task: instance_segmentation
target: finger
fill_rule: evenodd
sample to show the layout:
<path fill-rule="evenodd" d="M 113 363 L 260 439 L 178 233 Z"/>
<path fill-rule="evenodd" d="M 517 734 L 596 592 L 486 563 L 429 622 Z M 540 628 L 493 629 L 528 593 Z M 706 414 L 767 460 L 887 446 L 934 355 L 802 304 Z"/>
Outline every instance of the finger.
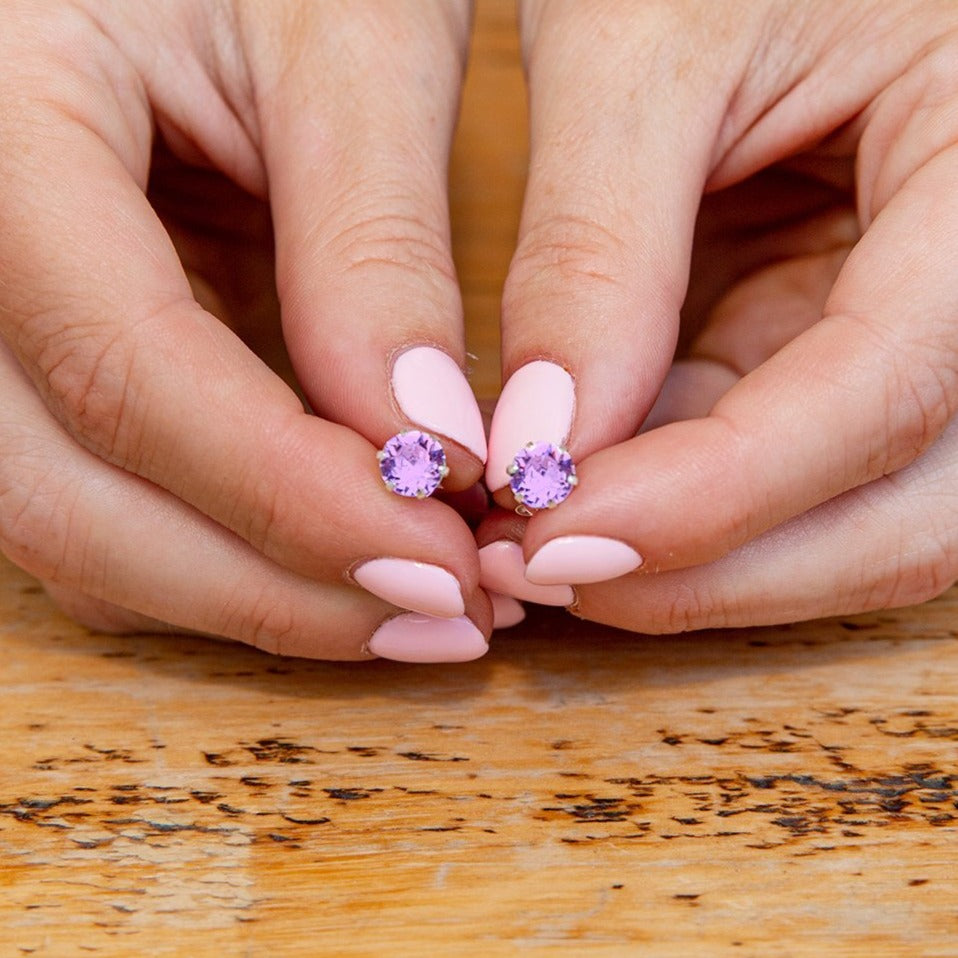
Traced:
<path fill-rule="evenodd" d="M 41 580 L 42 588 L 64 614 L 94 632 L 122 635 L 150 633 L 168 634 L 177 630 L 171 625 L 100 599 L 95 599 L 71 587 L 48 580 Z"/>
<path fill-rule="evenodd" d="M 706 417 L 721 397 L 745 375 L 762 364 L 790 341 L 815 324 L 821 316 L 829 293 L 848 253 L 848 247 L 840 246 L 825 252 L 792 257 L 760 270 L 734 286 L 711 312 L 701 332 L 691 344 L 688 359 L 674 363 L 653 408 L 642 425 L 641 431 L 646 432 L 670 422 Z"/>
<path fill-rule="evenodd" d="M 75 444 L 51 418 L 6 350 L 0 350 L 0 407 L 5 411 L 0 430 L 0 549 L 10 560 L 45 582 L 52 593 L 88 623 L 125 631 L 159 624 L 233 638 L 274 653 L 328 659 L 361 659 L 373 654 L 395 658 L 416 655 L 415 661 L 459 661 L 485 653 L 485 638 L 467 617 L 436 619 L 420 615 L 412 622 L 382 601 L 344 583 L 315 583 L 271 562 L 239 538 L 157 486 L 106 463 Z M 469 612 L 483 621 L 481 608 Z M 485 627 L 491 627 L 491 614 L 485 614 Z"/>
<path fill-rule="evenodd" d="M 452 490 L 469 488 L 480 476 L 487 445 L 478 406 L 466 379 L 462 307 L 451 251 L 447 190 L 447 166 L 469 26 L 468 4 L 404 1 L 371 7 L 317 5 L 288 23 L 264 7 L 260 50 L 254 69 L 263 74 L 283 76 L 262 101 L 264 147 L 276 234 L 277 272 L 285 336 L 298 377 L 313 408 L 326 417 L 348 425 L 378 446 L 403 428 L 422 427 L 444 439 L 451 472 L 445 484 Z"/>
<path fill-rule="evenodd" d="M 549 606 L 568 606 L 575 601 L 574 591 L 567 584 L 547 585 L 536 585 L 527 579 L 521 544 L 526 520 L 511 512 L 496 508 L 483 520 L 476 532 L 476 537 L 479 547 L 480 583 L 488 593 Z"/>
<path fill-rule="evenodd" d="M 237 534 L 276 562 L 306 577 L 341 582 L 369 559 L 399 561 L 365 586 L 383 597 L 409 600 L 411 579 L 419 579 L 415 604 L 420 611 L 450 616 L 488 605 L 478 586 L 478 563 L 470 531 L 454 511 L 438 502 L 414 502 L 386 492 L 371 444 L 350 429 L 305 414 L 295 394 L 217 320 L 197 307 L 173 249 L 131 172 L 138 162 L 110 150 L 107 135 L 49 105 L 21 102 L 0 111 L 0 140 L 24 146 L 0 153 L 0 260 L 5 266 L 0 291 L 0 331 L 54 414 L 80 443 L 103 459 L 151 481 Z"/>
<path fill-rule="evenodd" d="M 580 469 L 580 488 L 555 515 L 542 515 L 531 522 L 526 542 L 529 556 L 552 537 L 589 534 L 625 541 L 653 570 L 693 565 L 717 558 L 772 527 L 843 492 L 900 469 L 918 456 L 939 434 L 958 406 L 955 315 L 958 311 L 958 285 L 953 271 L 958 203 L 948 186 L 958 174 L 958 150 L 941 152 L 907 182 L 876 219 L 844 263 L 826 307 L 825 318 L 791 342 L 729 390 L 705 419 L 674 423 L 597 454 Z"/>
<path fill-rule="evenodd" d="M 552 3 L 523 21 L 531 107 L 531 160 L 517 248 L 504 293 L 502 330 L 504 386 L 491 428 L 487 482 L 491 490 L 501 490 L 508 481 L 506 469 L 525 442 L 544 440 L 567 446 L 576 460 L 633 435 L 654 401 L 671 362 L 686 285 L 695 218 L 728 90 L 704 71 L 683 71 L 683 83 L 675 84 L 673 72 L 686 55 L 693 29 L 666 22 L 661 4 L 645 9 Z M 630 38 L 601 59 L 595 56 L 595 36 L 602 18 L 607 28 Z M 496 499 L 506 507 L 510 496 L 500 493 Z M 589 83 L 582 83 L 582 70 L 589 70 Z"/>
<path fill-rule="evenodd" d="M 637 575 L 577 589 L 576 614 L 593 620 L 646 633 L 670 633 L 698 629 L 768 625 L 917 604 L 941 594 L 958 576 L 958 428 L 955 422 L 921 458 L 901 471 L 844 494 L 772 530 L 714 563 L 652 575 Z"/>

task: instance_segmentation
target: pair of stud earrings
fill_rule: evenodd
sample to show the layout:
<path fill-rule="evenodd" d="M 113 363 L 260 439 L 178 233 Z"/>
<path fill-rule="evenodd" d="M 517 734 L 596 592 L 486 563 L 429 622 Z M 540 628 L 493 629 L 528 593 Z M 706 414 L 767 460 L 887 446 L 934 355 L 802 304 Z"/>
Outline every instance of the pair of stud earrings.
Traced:
<path fill-rule="evenodd" d="M 573 459 L 566 450 L 549 442 L 528 442 L 516 455 L 506 471 L 510 477 L 510 486 L 517 503 L 517 512 L 529 516 L 533 510 L 553 508 L 563 501 L 578 483 Z M 377 454 L 382 478 L 390 491 L 402 496 L 423 499 L 433 494 L 449 472 L 443 447 L 437 439 L 422 430 L 408 430 L 391 437 Z"/>

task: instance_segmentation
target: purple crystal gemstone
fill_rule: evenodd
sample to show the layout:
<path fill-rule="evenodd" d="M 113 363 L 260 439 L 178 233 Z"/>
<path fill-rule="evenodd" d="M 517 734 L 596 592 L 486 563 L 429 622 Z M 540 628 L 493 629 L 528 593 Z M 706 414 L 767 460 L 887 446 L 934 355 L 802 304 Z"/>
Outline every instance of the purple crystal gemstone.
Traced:
<path fill-rule="evenodd" d="M 511 476 L 510 486 L 517 501 L 530 509 L 552 508 L 565 500 L 577 483 L 574 463 L 568 452 L 549 442 L 527 443 L 516 456 L 508 471 Z"/>
<path fill-rule="evenodd" d="M 439 442 L 427 433 L 417 430 L 410 430 L 398 434 L 389 439 L 378 454 L 381 474 L 388 488 L 397 494 L 408 497 L 425 498 L 434 492 L 448 472 L 444 450 Z"/>

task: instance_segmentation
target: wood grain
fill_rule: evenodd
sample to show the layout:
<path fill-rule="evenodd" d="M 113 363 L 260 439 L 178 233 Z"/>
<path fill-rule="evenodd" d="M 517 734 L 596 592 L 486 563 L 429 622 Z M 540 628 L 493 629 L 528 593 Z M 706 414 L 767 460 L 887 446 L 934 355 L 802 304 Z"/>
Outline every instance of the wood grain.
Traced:
<path fill-rule="evenodd" d="M 0 955 L 360 955 L 791 956 L 944 956 L 958 953 L 958 591 L 917 609 L 781 628 L 651 639 L 586 625 L 555 611 L 539 611 L 520 629 L 498 635 L 486 659 L 449 668 L 279 660 L 242 647 L 184 637 L 117 638 L 89 633 L 58 616 L 34 581 L 0 561 Z M 522 93 L 510 3 L 480 3 L 475 54 L 453 173 L 455 233 L 479 390 L 496 388 L 496 305 L 515 230 L 525 152 Z"/>

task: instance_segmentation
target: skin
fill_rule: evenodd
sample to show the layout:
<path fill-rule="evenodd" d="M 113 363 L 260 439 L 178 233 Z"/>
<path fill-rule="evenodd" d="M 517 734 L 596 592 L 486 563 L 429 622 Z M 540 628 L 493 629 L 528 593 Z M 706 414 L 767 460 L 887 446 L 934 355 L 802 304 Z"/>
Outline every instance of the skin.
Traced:
<path fill-rule="evenodd" d="M 480 531 L 480 542 L 521 534 L 527 559 L 556 535 L 592 534 L 625 540 L 646 559 L 637 574 L 577 589 L 577 615 L 647 633 L 761 624 L 910 604 L 936 596 L 958 578 L 958 432 L 952 420 L 958 401 L 958 199 L 958 10 L 950 3 L 710 3 L 526 3 L 521 9 L 532 106 L 532 162 L 521 232 L 504 302 L 503 352 L 507 375 L 531 358 L 548 357 L 573 372 L 578 403 L 569 447 L 580 464 L 580 487 L 560 508 L 534 517 L 523 530 L 500 513 Z"/>
<path fill-rule="evenodd" d="M 468 36 L 467 4 L 416 0 L 372 4 L 171 0 L 162 4 L 6 1 L 0 7 L 0 262 L 4 265 L 0 288 L 0 547 L 9 558 L 42 580 L 66 610 L 93 626 L 122 629 L 170 625 L 235 638 L 275 652 L 326 658 L 362 658 L 367 637 L 397 610 L 352 585 L 348 572 L 363 558 L 389 556 L 440 564 L 460 579 L 468 616 L 488 636 L 493 613 L 479 582 L 474 538 L 455 510 L 437 500 L 414 502 L 384 492 L 373 453 L 388 436 L 408 426 L 389 393 L 390 357 L 405 345 L 431 344 L 464 362 L 461 306 L 449 248 L 445 172 Z M 465 450 L 447 443 L 451 490 L 468 488 L 481 474 L 481 464 Z M 315 417 L 290 385 L 292 369 Z"/>
<path fill-rule="evenodd" d="M 43 581 L 67 611 L 98 627 L 172 626 L 233 637 L 278 652 L 334 658 L 362 658 L 364 640 L 395 610 L 348 583 L 357 559 L 385 554 L 441 564 L 462 581 L 468 614 L 488 636 L 492 614 L 479 582 L 475 540 L 453 508 L 382 495 L 372 451 L 404 424 L 389 396 L 389 357 L 405 344 L 436 344 L 463 361 L 461 310 L 449 247 L 444 173 L 467 42 L 469 6 L 452 0 L 364 3 L 324 1 L 123 3 L 0 3 L 0 339 L 0 549 Z M 484 522 L 477 541 L 521 537 L 527 558 L 552 537 L 577 533 L 624 538 L 646 558 L 640 573 L 577 589 L 577 615 L 650 633 L 782 621 L 910 603 L 935 595 L 958 577 L 956 478 L 958 178 L 958 15 L 952 2 L 570 0 L 519 3 L 531 99 L 531 166 L 520 236 L 503 303 L 504 374 L 537 357 L 561 362 L 577 380 L 577 411 L 569 446 L 580 465 L 580 486 L 565 504 L 526 523 L 500 510 Z M 452 488 L 468 488 L 481 468 L 463 449 L 451 449 Z"/>

